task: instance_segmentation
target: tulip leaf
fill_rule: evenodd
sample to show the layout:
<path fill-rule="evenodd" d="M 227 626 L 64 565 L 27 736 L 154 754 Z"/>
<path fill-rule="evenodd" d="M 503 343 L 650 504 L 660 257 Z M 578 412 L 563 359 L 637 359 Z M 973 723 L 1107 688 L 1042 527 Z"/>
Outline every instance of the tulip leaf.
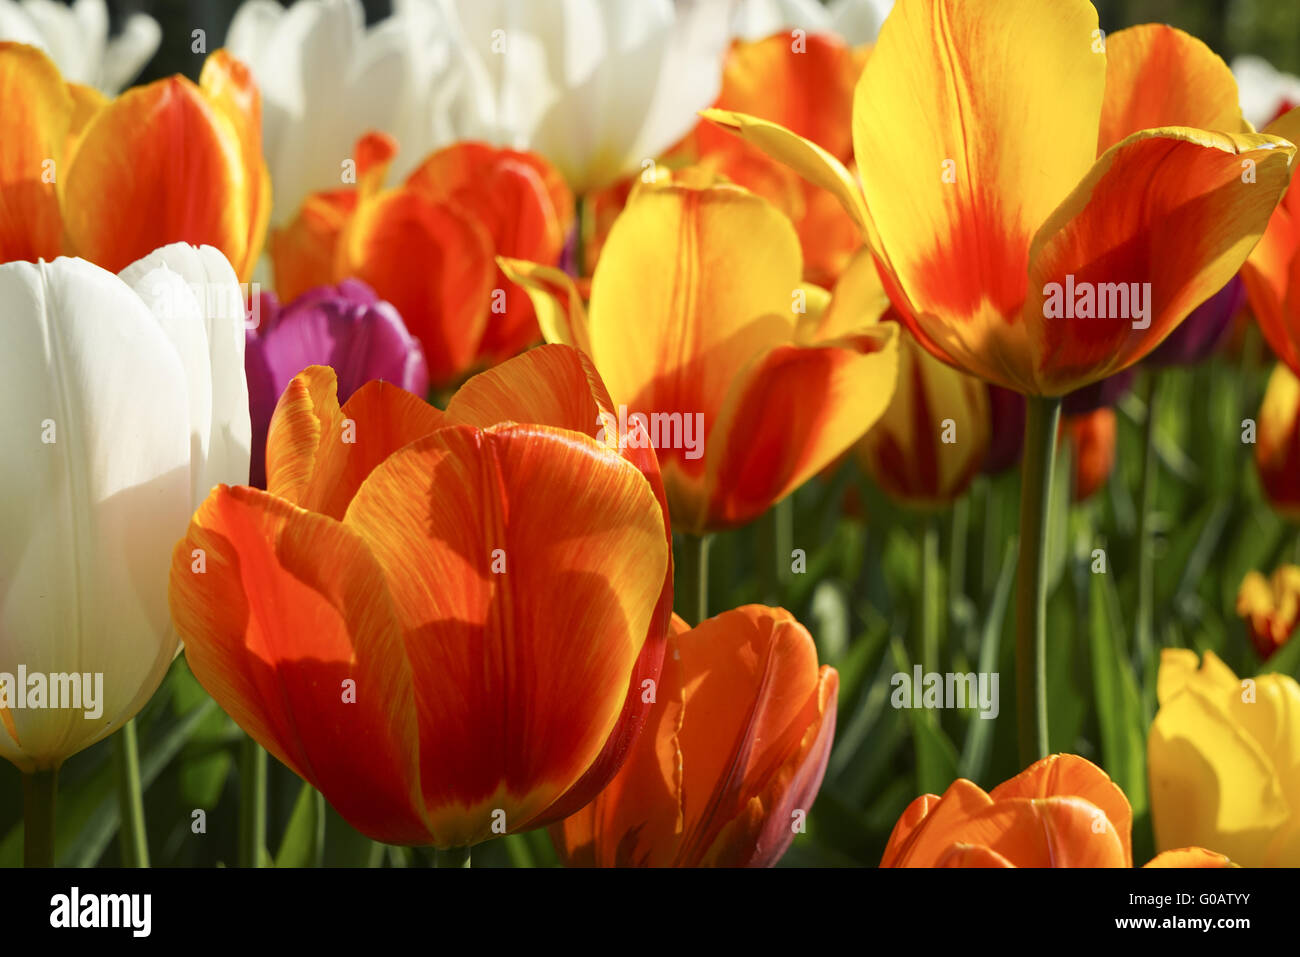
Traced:
<path fill-rule="evenodd" d="M 958 754 L 956 748 L 944 732 L 934 711 L 923 707 L 907 707 L 907 713 L 910 721 L 916 758 L 918 793 L 941 793 L 958 777 Z M 898 672 L 910 678 L 913 673 L 912 665 L 900 641 L 895 637 L 891 642 L 891 652 Z"/>
<path fill-rule="evenodd" d="M 1017 563 L 1018 543 L 1013 537 L 1007 544 L 990 606 L 981 630 L 978 669 L 980 674 L 987 675 L 997 670 L 1001 638 Z M 959 765 L 960 776 L 975 781 L 981 780 L 987 768 L 995 721 L 974 719 L 969 726 Z"/>
<path fill-rule="evenodd" d="M 325 817 L 324 798 L 311 784 L 304 782 L 301 788 L 274 860 L 274 866 L 282 868 L 320 867 L 323 861 L 325 830 Z"/>

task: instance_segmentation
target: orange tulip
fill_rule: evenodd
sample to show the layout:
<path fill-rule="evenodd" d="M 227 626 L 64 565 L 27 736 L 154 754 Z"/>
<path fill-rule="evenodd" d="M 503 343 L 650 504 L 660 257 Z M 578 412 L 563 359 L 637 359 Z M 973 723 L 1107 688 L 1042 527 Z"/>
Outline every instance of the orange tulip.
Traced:
<path fill-rule="evenodd" d="M 847 449 L 884 412 L 896 378 L 897 326 L 877 321 L 886 301 L 876 277 L 845 276 L 833 294 L 802 283 L 802 259 L 794 227 L 768 201 L 735 186 L 711 184 L 698 170 L 638 185 L 610 234 L 592 279 L 589 312 L 571 278 L 557 270 L 515 260 L 503 262 L 507 276 L 530 290 L 547 341 L 568 343 L 588 352 L 621 408 L 617 426 L 644 418 L 662 465 L 675 529 L 693 533 L 745 524 L 784 497 Z"/>
<path fill-rule="evenodd" d="M 1259 414 L 1255 450 L 1255 463 L 1262 487 L 1271 504 L 1281 514 L 1292 521 L 1300 520 L 1300 381 L 1287 365 L 1278 364 L 1270 376 Z"/>
<path fill-rule="evenodd" d="M 1075 503 L 1086 501 L 1107 482 L 1115 465 L 1117 423 L 1115 411 L 1110 407 L 1102 407 L 1088 413 L 1062 416 L 1061 429 L 1070 444 L 1073 470 L 1072 497 Z"/>
<path fill-rule="evenodd" d="M 1087 0 L 898 0 L 871 53 L 856 90 L 852 131 L 862 184 L 829 152 L 774 123 L 722 110 L 704 114 L 838 195 L 876 254 L 892 300 L 919 341 L 937 358 L 983 379 L 1028 395 L 1055 397 L 1106 377 L 1138 361 L 1158 345 L 1190 311 L 1225 285 L 1257 242 L 1290 180 L 1295 145 L 1280 136 L 1252 134 L 1240 116 L 1234 79 L 1224 63 L 1195 38 L 1163 26 L 1139 26 L 1102 38 L 1095 9 Z"/>
<path fill-rule="evenodd" d="M 270 184 L 261 150 L 259 95 L 245 67 L 222 50 L 206 60 L 198 85 L 179 75 L 130 90 L 108 104 L 95 93 L 63 82 L 53 64 L 39 51 L 18 44 L 0 43 L 0 93 L 8 104 L 18 104 L 0 120 L 6 155 L 0 162 L 0 260 L 48 258 L 63 254 L 80 256 L 114 272 L 174 241 L 218 247 L 245 281 L 251 274 L 262 247 L 270 205 Z"/>
<path fill-rule="evenodd" d="M 1274 211 L 1264 236 L 1252 252 L 1241 272 L 1251 308 L 1267 341 L 1275 354 L 1300 376 L 1300 190 L 1293 181 L 1283 200 Z M 1300 108 L 1295 108 L 1266 126 L 1264 132 L 1300 144 Z"/>
<path fill-rule="evenodd" d="M 635 450 L 627 456 L 590 435 L 609 399 L 588 361 L 572 349 L 536 349 L 466 383 L 443 412 L 382 381 L 368 383 L 339 408 L 333 370 L 314 365 L 295 378 L 279 402 L 267 442 L 268 491 L 219 485 L 195 514 L 173 557 L 170 594 L 173 620 L 198 680 L 253 738 L 320 791 L 349 822 L 376 841 L 453 847 L 547 824 L 584 806 L 617 772 L 650 709 L 642 686 L 658 679 L 671 608 L 669 536 L 654 456 Z"/>
<path fill-rule="evenodd" d="M 586 807 L 550 829 L 560 855 L 569 866 L 773 866 L 785 852 L 803 822 L 821 784 L 834 734 L 838 679 L 835 669 L 817 665 L 816 647 L 807 631 L 785 610 L 752 605 L 725 612 L 690 630 L 676 617 L 650 721 L 618 776 Z"/>
<path fill-rule="evenodd" d="M 963 495 L 982 468 L 991 437 L 991 413 L 987 387 L 981 382 L 942 363 L 926 353 L 909 332 L 901 335 L 898 387 L 884 415 L 855 447 L 861 467 L 889 497 L 920 508 L 943 508 Z M 859 260 L 874 269 L 868 254 Z"/>
<path fill-rule="evenodd" d="M 501 274 L 493 256 L 523 257 L 552 265 L 558 262 L 573 221 L 573 197 L 560 175 L 541 156 L 474 143 L 460 143 L 432 154 L 398 188 L 381 188 L 397 146 L 387 135 L 369 133 L 356 146 L 356 187 L 310 195 L 295 218 L 272 236 L 271 251 L 279 292 L 286 300 L 314 287 L 353 277 L 367 281 L 380 297 L 394 304 L 423 347 L 434 385 L 451 385 L 473 369 L 513 356 L 540 338 L 530 298 Z"/>
<path fill-rule="evenodd" d="M 1300 619 L 1300 566 L 1285 564 L 1275 569 L 1268 580 L 1256 570 L 1249 571 L 1241 582 L 1236 601 L 1236 614 L 1246 622 L 1248 635 L 1261 659 L 1265 661 L 1290 639 Z"/>

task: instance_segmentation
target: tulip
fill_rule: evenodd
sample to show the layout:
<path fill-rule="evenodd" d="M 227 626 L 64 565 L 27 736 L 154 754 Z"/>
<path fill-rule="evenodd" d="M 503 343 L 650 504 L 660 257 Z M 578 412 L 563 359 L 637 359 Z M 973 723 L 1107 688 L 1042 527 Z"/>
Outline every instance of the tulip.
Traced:
<path fill-rule="evenodd" d="M 1252 252 L 1242 274 L 1250 306 L 1272 351 L 1296 373 L 1300 375 L 1300 190 L 1292 186 L 1274 212 L 1264 236 Z M 1300 107 L 1290 111 L 1265 128 L 1265 133 L 1283 136 L 1294 142 L 1300 142 Z"/>
<path fill-rule="evenodd" d="M 0 558 L 6 583 L 0 613 L 0 753 L 26 774 L 56 771 L 65 759 L 120 729 L 150 699 L 174 658 L 178 638 L 167 623 L 166 570 L 171 550 L 194 508 L 213 484 L 247 480 L 249 426 L 242 360 L 242 302 L 233 270 L 216 249 L 175 245 L 159 250 L 116 276 L 83 260 L 60 258 L 50 263 L 0 264 L 0 302 L 4 302 L 6 338 L 0 389 L 14 412 L 0 427 L 4 496 L 0 511 Z M 83 682 L 83 709 L 15 707 L 14 694 L 26 691 L 6 683 L 21 669 L 32 675 L 79 674 Z M 92 682 L 103 691 L 93 706 L 84 700 Z"/>
<path fill-rule="evenodd" d="M 1072 464 L 1072 499 L 1076 504 L 1086 501 L 1107 482 L 1114 468 L 1116 449 L 1116 414 L 1112 408 L 1104 407 L 1085 414 L 1063 416 L 1060 430 L 1065 435 L 1071 450 Z"/>
<path fill-rule="evenodd" d="M 435 147 L 450 141 L 453 136 L 436 101 L 437 83 L 448 81 L 449 39 L 439 20 L 429 23 L 406 16 L 392 16 L 367 29 L 360 0 L 305 0 L 287 8 L 269 0 L 245 0 L 235 12 L 225 41 L 230 52 L 248 66 L 262 94 L 262 140 L 275 194 L 270 222 L 277 227 L 287 223 L 310 194 L 339 187 L 355 142 L 370 129 L 388 134 L 402 144 L 402 159 L 413 164 Z"/>
<path fill-rule="evenodd" d="M 278 400 L 295 375 L 310 365 L 331 365 L 338 375 L 338 396 L 344 402 L 366 382 L 379 378 L 422 396 L 428 389 L 428 374 L 423 354 L 391 304 L 381 301 L 365 283 L 348 279 L 335 287 L 320 287 L 305 293 L 283 308 L 274 294 L 261 292 L 259 306 L 260 326 L 247 329 L 245 357 L 252 425 L 252 457 L 249 483 L 259 488 L 266 488 L 265 449 L 271 418 Z"/>
<path fill-rule="evenodd" d="M 1087 414 L 1103 408 L 1113 407 L 1131 389 L 1138 370 L 1134 366 L 1067 394 L 1062 400 L 1062 413 L 1066 416 Z"/>
<path fill-rule="evenodd" d="M 851 46 L 873 43 L 892 7 L 894 0 L 833 0 L 824 7 L 815 0 L 741 0 L 732 18 L 732 34 L 747 40 L 757 40 L 772 34 L 800 29 L 807 34 L 827 34 L 836 36 Z"/>
<path fill-rule="evenodd" d="M 540 156 L 464 142 L 429 155 L 399 188 L 380 189 L 396 147 L 391 139 L 373 133 L 357 144 L 357 187 L 311 196 L 290 225 L 272 235 L 271 250 L 279 292 L 293 298 L 310 288 L 356 277 L 370 285 L 380 297 L 394 305 L 423 349 L 432 383 L 439 388 L 453 385 L 477 366 L 490 365 L 518 353 L 540 337 L 530 298 L 501 274 L 494 255 L 530 257 L 552 266 L 559 262 L 573 219 L 573 198 L 557 172 Z"/>
<path fill-rule="evenodd" d="M 926 353 L 909 332 L 900 337 L 898 386 L 884 414 L 856 445 L 857 456 L 864 470 L 888 496 L 906 504 L 929 509 L 945 508 L 964 494 L 983 465 L 990 445 L 991 414 L 987 388 L 983 383 L 944 364 Z"/>
<path fill-rule="evenodd" d="M 1250 570 L 1240 584 L 1236 602 L 1236 614 L 1246 622 L 1248 635 L 1261 659 L 1267 661 L 1291 636 L 1300 618 L 1300 566 L 1286 564 L 1278 567 L 1267 580 L 1258 571 Z"/>
<path fill-rule="evenodd" d="M 981 469 L 985 474 L 996 475 L 1004 472 L 1019 464 L 1023 444 L 1025 420 L 1025 404 L 1024 397 L 1013 391 L 990 385 L 987 387 L 990 415 L 990 430 L 988 451 Z"/>
<path fill-rule="evenodd" d="M 1278 363 L 1270 376 L 1259 414 L 1254 458 L 1261 485 L 1273 508 L 1291 521 L 1300 521 L 1300 381 L 1285 364 Z"/>
<path fill-rule="evenodd" d="M 559 855 L 568 866 L 770 867 L 784 855 L 815 799 L 825 771 L 834 734 L 839 674 L 829 666 L 818 667 L 816 648 L 810 634 L 784 609 L 752 605 L 728 611 L 690 629 L 676 617 L 650 720 L 620 772 L 590 804 L 550 829 Z"/>
<path fill-rule="evenodd" d="M 158 247 L 175 242 L 214 246 L 233 266 L 241 279 L 248 279 L 262 247 L 269 207 L 269 182 L 261 156 L 258 94 L 245 68 L 222 50 L 206 60 L 198 86 L 180 75 L 132 89 L 110 103 L 66 85 L 47 57 L 30 47 L 0 43 L 0 93 L 22 104 L 1 119 L 7 157 L 0 161 L 0 254 L 5 258 L 48 258 L 68 251 L 116 272 Z"/>
<path fill-rule="evenodd" d="M 682 138 L 696 122 L 698 110 L 709 105 L 717 94 L 728 31 L 729 0 L 641 0 L 630 6 L 622 0 L 592 0 L 554 5 L 497 0 L 455 0 L 439 7 L 450 15 L 457 82 L 448 92 L 451 128 L 458 140 L 479 140 L 540 154 L 558 169 L 575 193 L 582 194 L 604 187 L 643 167 Z M 400 14 L 431 6 L 433 0 L 397 0 Z"/>
<path fill-rule="evenodd" d="M 748 523 L 830 463 L 882 415 L 894 387 L 897 365 L 897 326 L 876 321 L 885 302 L 869 260 L 845 274 L 829 302 L 825 290 L 801 285 L 802 261 L 795 228 L 768 201 L 735 187 L 661 178 L 638 186 L 610 234 L 592 280 L 589 311 L 571 278 L 559 271 L 520 261 L 502 261 L 507 275 L 530 290 L 546 340 L 571 344 L 589 354 L 620 408 L 619 424 L 645 419 L 663 471 L 674 528 L 693 535 Z"/>
<path fill-rule="evenodd" d="M 1204 44 L 1175 29 L 1150 24 L 1104 36 L 1087 0 L 1043 4 L 1032 0 L 899 0 L 885 24 L 856 89 L 852 130 L 861 183 L 833 155 L 775 123 L 721 110 L 704 114 L 837 195 L 871 246 L 892 301 L 919 342 L 936 357 L 972 375 L 1029 396 L 1021 489 L 1020 555 L 1017 572 L 1017 666 L 1019 749 L 1023 764 L 1046 754 L 1046 531 L 1061 396 L 1138 362 L 1240 268 L 1290 181 L 1294 144 L 1279 136 L 1255 135 L 1242 120 L 1232 73 Z"/>
<path fill-rule="evenodd" d="M 109 15 L 105 0 L 77 0 L 70 6 L 50 0 L 0 0 L 0 38 L 37 47 L 51 57 L 64 77 L 71 82 L 96 88 L 103 93 L 113 96 L 130 83 L 155 53 L 161 40 L 161 30 L 156 20 L 146 14 L 135 12 L 127 16 L 119 35 L 109 38 Z"/>
<path fill-rule="evenodd" d="M 445 413 L 387 382 L 369 382 L 340 407 L 334 370 L 316 365 L 295 377 L 277 405 L 267 445 L 268 490 L 218 487 L 199 508 L 174 554 L 170 580 L 171 612 L 196 678 L 249 735 L 314 787 L 358 830 L 382 842 L 460 848 L 567 816 L 592 799 L 617 772 L 650 709 L 643 690 L 659 680 L 672 599 L 668 528 L 654 456 L 592 436 L 610 401 L 589 362 L 573 349 L 550 347 L 532 351 L 468 381 L 451 399 Z M 201 551 L 207 570 L 196 575 L 192 562 Z"/>
<path fill-rule="evenodd" d="M 1184 649 L 1164 649 L 1161 656 L 1158 686 L 1159 707 L 1147 741 L 1152 814 L 1157 849 L 1196 844 L 1221 852 L 1242 866 L 1300 866 L 1300 756 L 1295 743 L 1300 740 L 1300 684 L 1282 673 L 1241 680 L 1210 651 L 1199 665 L 1196 652 Z"/>

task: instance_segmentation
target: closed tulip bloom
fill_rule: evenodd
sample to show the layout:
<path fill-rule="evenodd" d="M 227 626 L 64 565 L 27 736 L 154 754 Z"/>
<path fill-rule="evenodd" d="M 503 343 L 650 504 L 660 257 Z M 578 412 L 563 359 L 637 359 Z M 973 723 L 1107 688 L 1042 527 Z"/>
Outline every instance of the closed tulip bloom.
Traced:
<path fill-rule="evenodd" d="M 274 293 L 260 293 L 257 327 L 247 329 L 245 357 L 253 435 L 250 483 L 259 488 L 266 488 L 265 448 L 270 422 L 279 398 L 295 375 L 311 365 L 330 365 L 338 377 L 338 396 L 342 403 L 369 380 L 381 379 L 420 396 L 427 392 L 428 375 L 423 353 L 392 305 L 379 299 L 370 288 L 358 280 L 346 280 L 335 287 L 317 287 L 282 307 Z"/>
<path fill-rule="evenodd" d="M 572 349 L 537 349 L 469 381 L 451 400 L 445 413 L 391 384 L 371 381 L 340 407 L 334 370 L 313 366 L 293 379 L 277 407 L 267 446 L 268 491 L 219 486 L 202 505 L 173 553 L 170 608 L 198 681 L 253 738 L 320 791 L 355 828 L 381 842 L 454 847 L 552 822 L 585 805 L 616 774 L 648 712 L 642 685 L 659 680 L 672 599 L 668 527 L 654 458 L 592 437 L 609 400 L 588 362 Z M 203 574 L 192 567 L 197 550 L 207 557 Z"/>
<path fill-rule="evenodd" d="M 620 424 L 644 418 L 663 470 L 675 529 L 693 534 L 747 523 L 825 467 L 852 444 L 885 411 L 897 374 L 897 326 L 876 321 L 885 302 L 870 262 L 840 280 L 834 295 L 803 285 L 800 248 L 794 228 L 769 202 L 736 187 L 659 179 L 659 183 L 639 185 L 611 231 L 593 276 L 588 310 L 571 278 L 557 270 L 518 261 L 504 263 L 507 275 L 530 290 L 547 341 L 568 343 L 589 354 L 620 408 Z"/>
<path fill-rule="evenodd" d="M 1082 757 L 1058 753 L 1044 758 L 987 793 L 966 779 L 958 779 L 940 796 L 929 794 L 914 799 L 896 823 L 881 861 L 881 867 L 1132 867 L 1131 808 L 1121 789 L 1099 768 Z"/>
<path fill-rule="evenodd" d="M 1270 376 L 1259 414 L 1255 450 L 1255 463 L 1261 486 L 1274 509 L 1290 520 L 1300 520 L 1300 381 L 1285 364 L 1278 363 Z"/>
<path fill-rule="evenodd" d="M 752 605 L 721 613 L 690 630 L 676 617 L 649 722 L 617 777 L 586 807 L 550 829 L 558 851 L 568 866 L 768 867 L 775 864 L 791 845 L 797 825 L 809 812 L 824 775 L 834 734 L 839 674 L 827 665 L 818 667 L 815 644 L 806 630 L 784 609 Z"/>
<path fill-rule="evenodd" d="M 926 352 L 905 330 L 900 340 L 898 385 L 886 411 L 855 447 L 863 469 L 890 498 L 921 508 L 944 508 L 965 493 L 984 465 L 990 442 L 991 414 L 987 387 L 983 383 L 938 361 Z"/>
<path fill-rule="evenodd" d="M 862 186 L 836 158 L 780 126 L 722 110 L 705 113 L 838 195 L 878 257 L 891 299 L 918 340 L 936 357 L 969 373 L 1027 395 L 1057 397 L 1128 367 L 1154 349 L 1189 312 L 1228 282 L 1259 238 L 1290 179 L 1294 144 L 1280 136 L 1247 132 L 1230 71 L 1204 44 L 1172 28 L 1142 25 L 1101 38 L 1094 7 L 1085 0 L 899 0 L 885 23 L 857 87 L 852 128 Z"/>
<path fill-rule="evenodd" d="M 1242 866 L 1300 866 L 1300 686 L 1291 676 L 1270 673 L 1242 681 L 1210 651 L 1199 665 L 1196 653 L 1185 649 L 1164 649 L 1161 656 L 1158 685 L 1159 708 L 1150 731 L 1147 750 L 1153 822 L 1157 849 L 1195 844 L 1223 853 Z"/>
<path fill-rule="evenodd" d="M 115 95 L 132 81 L 157 50 L 161 39 L 161 30 L 156 20 L 144 13 L 134 12 L 127 16 L 119 34 L 109 37 L 109 13 L 105 0 L 76 0 L 70 5 L 51 0 L 0 0 L 0 40 L 14 41 L 39 48 L 52 58 L 62 75 L 71 82 L 95 88 L 108 95 Z"/>
<path fill-rule="evenodd" d="M 45 56 L 29 47 L 0 43 L 0 92 L 24 104 L 0 118 L 7 154 L 0 162 L 0 252 L 7 258 L 48 258 L 61 252 L 74 254 L 116 272 L 160 246 L 178 242 L 216 247 L 246 281 L 261 251 L 270 204 L 269 181 L 261 155 L 258 93 L 245 67 L 221 50 L 206 60 L 197 86 L 179 75 L 133 89 L 107 104 L 95 94 L 67 86 Z M 37 212 L 30 221 L 23 219 L 24 210 Z"/>
<path fill-rule="evenodd" d="M 0 358 L 0 393 L 12 411 L 0 425 L 0 487 L 0 576 L 6 582 L 0 602 L 0 754 L 26 773 L 56 769 L 69 757 L 120 729 L 152 697 L 173 659 L 178 642 L 167 615 L 166 572 L 171 550 L 195 506 L 214 482 L 244 482 L 248 465 L 248 418 L 242 366 L 242 307 L 233 271 L 216 250 L 169 247 L 126 269 L 120 277 L 79 259 L 0 265 L 0 300 L 7 346 Z M 53 677 L 73 675 L 74 686 Z"/>
<path fill-rule="evenodd" d="M 380 297 L 394 305 L 423 349 L 433 386 L 452 386 L 477 368 L 509 358 L 541 338 L 529 296 L 501 275 L 495 255 L 518 256 L 556 265 L 573 222 L 573 197 L 555 169 L 539 156 L 475 143 L 460 143 L 428 156 L 398 188 L 381 188 L 397 145 L 389 138 L 372 133 L 356 145 L 358 186 L 310 196 L 292 222 L 272 235 L 271 250 L 278 290 L 290 298 L 312 287 L 354 277 L 368 283 Z"/>
<path fill-rule="evenodd" d="M 1106 484 L 1115 466 L 1117 421 L 1114 408 L 1104 407 L 1085 414 L 1062 416 L 1061 430 L 1067 441 L 1071 452 L 1072 476 L 1072 500 L 1076 503 L 1084 502 Z"/>
<path fill-rule="evenodd" d="M 1246 622 L 1248 636 L 1262 660 L 1268 660 L 1292 635 L 1300 618 L 1300 566 L 1286 564 L 1278 567 L 1268 579 L 1254 569 L 1248 572 L 1241 583 L 1236 600 L 1236 614 Z"/>

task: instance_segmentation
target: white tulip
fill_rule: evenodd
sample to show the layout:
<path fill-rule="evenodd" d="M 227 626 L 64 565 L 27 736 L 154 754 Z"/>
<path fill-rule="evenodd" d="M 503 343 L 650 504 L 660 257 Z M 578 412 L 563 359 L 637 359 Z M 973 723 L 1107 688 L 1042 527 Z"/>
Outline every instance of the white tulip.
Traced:
<path fill-rule="evenodd" d="M 247 482 L 249 424 L 243 362 L 243 312 L 217 303 L 242 302 L 232 269 L 218 251 L 174 244 L 115 275 L 80 259 L 0 264 L 0 317 L 7 347 L 0 354 L 0 400 L 10 412 L 0 419 L 0 684 L 0 754 L 25 772 L 57 768 L 63 760 L 121 728 L 154 694 L 179 646 L 169 618 L 167 595 L 172 550 L 211 482 Z M 84 695 L 76 708 L 55 696 L 55 677 L 76 675 Z M 44 701 L 16 687 L 19 674 L 47 682 Z"/>
<path fill-rule="evenodd" d="M 826 8 L 817 0 L 740 0 L 732 19 L 732 35 L 751 42 L 778 33 L 802 28 L 807 34 L 832 34 L 838 36 L 848 45 L 854 47 L 874 42 L 886 17 L 892 9 L 894 0 L 833 0 Z"/>
<path fill-rule="evenodd" d="M 246 0 L 236 12 L 227 35 L 226 48 L 249 67 L 262 93 L 263 149 L 272 179 L 272 225 L 282 225 L 291 218 L 309 193 L 345 187 L 354 145 L 361 135 L 373 129 L 393 136 L 399 141 L 398 172 L 413 168 L 429 150 L 447 141 L 448 131 L 438 125 L 435 101 L 448 58 L 444 29 L 427 15 L 414 26 L 394 16 L 367 30 L 360 0 L 303 0 L 286 9 L 273 0 Z"/>
<path fill-rule="evenodd" d="M 121 33 L 111 39 L 108 35 L 109 19 L 105 0 L 76 0 L 72 6 L 52 0 L 0 0 L 0 40 L 10 40 L 39 47 L 51 57 L 66 80 L 95 87 L 107 95 L 116 95 L 136 77 L 156 51 L 161 41 L 161 28 L 152 17 L 137 12 L 129 16 Z"/>
<path fill-rule="evenodd" d="M 1240 102 L 1244 117 L 1257 129 L 1261 129 L 1274 119 L 1283 105 L 1300 106 L 1300 77 L 1282 73 L 1261 57 L 1249 55 L 1235 57 L 1230 65 L 1238 86 Z"/>
<path fill-rule="evenodd" d="M 894 6 L 894 0 L 832 0 L 829 6 L 832 30 L 837 34 L 849 45 L 855 47 L 875 42 L 883 24 Z"/>

